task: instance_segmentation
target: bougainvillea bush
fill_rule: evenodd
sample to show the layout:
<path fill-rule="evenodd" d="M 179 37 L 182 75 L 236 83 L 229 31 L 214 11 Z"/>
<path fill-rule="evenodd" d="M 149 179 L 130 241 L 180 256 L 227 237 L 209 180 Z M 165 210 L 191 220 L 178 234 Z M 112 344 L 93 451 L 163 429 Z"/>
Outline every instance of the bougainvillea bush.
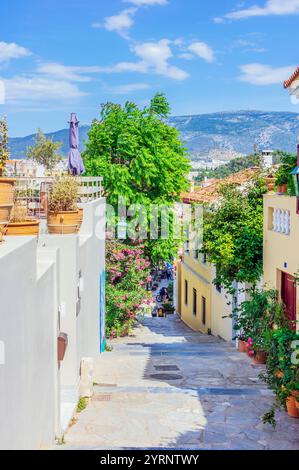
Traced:
<path fill-rule="evenodd" d="M 107 242 L 106 251 L 106 270 L 107 274 L 106 293 L 106 320 L 107 336 L 111 338 L 125 334 L 130 330 L 142 305 L 151 303 L 152 299 L 151 293 L 146 290 L 146 285 L 151 281 L 150 272 L 150 263 L 144 254 L 144 244 L 138 243 L 129 245 L 115 240 L 111 240 Z"/>

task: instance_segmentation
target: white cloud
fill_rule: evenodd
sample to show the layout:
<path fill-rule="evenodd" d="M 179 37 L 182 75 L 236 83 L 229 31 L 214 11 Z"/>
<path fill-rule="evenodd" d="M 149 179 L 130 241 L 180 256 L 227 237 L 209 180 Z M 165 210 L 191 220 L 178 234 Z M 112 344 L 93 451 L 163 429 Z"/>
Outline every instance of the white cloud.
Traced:
<path fill-rule="evenodd" d="M 149 88 L 149 85 L 145 83 L 132 83 L 134 84 L 129 84 L 116 86 L 107 88 L 107 92 L 113 94 L 122 95 L 126 95 L 135 92 L 144 90 Z"/>
<path fill-rule="evenodd" d="M 181 59 L 188 60 L 192 60 L 194 58 L 193 54 L 186 52 L 185 52 L 178 54 L 178 56 L 177 57 Z"/>
<path fill-rule="evenodd" d="M 215 17 L 214 19 L 214 23 L 219 24 L 224 23 L 225 21 L 223 18 L 219 17 Z"/>
<path fill-rule="evenodd" d="M 267 0 L 264 6 L 255 5 L 251 7 L 246 9 L 242 9 L 234 11 L 225 15 L 225 18 L 233 20 L 237 20 L 252 17 L 263 16 L 278 15 L 282 15 L 299 14 L 299 0 Z M 218 22 L 219 18 L 215 18 L 214 21 Z"/>
<path fill-rule="evenodd" d="M 7 102 L 25 102 L 40 101 L 44 102 L 50 100 L 66 100 L 78 98 L 83 96 L 86 94 L 79 90 L 77 86 L 66 81 L 60 80 L 54 80 L 34 75 L 31 77 L 16 76 L 10 79 L 2 79 L 5 85 Z"/>
<path fill-rule="evenodd" d="M 103 23 L 94 23 L 92 27 L 99 28 L 104 28 L 109 31 L 114 31 L 127 39 L 129 29 L 133 26 L 134 22 L 133 17 L 138 9 L 134 8 L 130 8 L 120 12 L 119 14 L 108 17 L 105 18 Z"/>
<path fill-rule="evenodd" d="M 133 50 L 137 56 L 141 59 L 141 64 L 143 64 L 148 70 L 152 70 L 159 75 L 163 75 L 176 80 L 185 80 L 189 76 L 187 72 L 177 67 L 172 65 L 168 62 L 173 56 L 173 54 L 170 47 L 171 41 L 163 39 L 157 42 L 147 42 L 134 46 Z"/>
<path fill-rule="evenodd" d="M 135 5 L 139 7 L 144 6 L 151 5 L 149 6 L 155 5 L 159 5 L 163 6 L 168 4 L 168 0 L 124 0 L 125 2 L 134 4 Z"/>
<path fill-rule="evenodd" d="M 293 72 L 296 66 L 292 66 L 280 67 L 276 68 L 256 63 L 251 64 L 247 64 L 240 67 L 242 74 L 239 78 L 240 80 L 254 85 L 258 85 L 263 86 L 275 84 L 282 84 Z"/>
<path fill-rule="evenodd" d="M 122 62 L 110 67 L 102 67 L 100 72 L 107 73 L 122 73 L 126 72 L 149 73 L 153 73 L 167 77 L 176 80 L 181 81 L 187 79 L 189 75 L 187 72 L 169 63 L 169 59 L 173 58 L 173 54 L 170 46 L 172 42 L 167 39 L 163 39 L 157 42 L 147 42 L 138 44 L 131 47 L 132 52 L 140 59 L 138 62 Z"/>
<path fill-rule="evenodd" d="M 246 39 L 241 39 L 234 41 L 231 47 L 232 51 L 233 50 L 237 48 L 240 49 L 244 52 L 249 52 L 262 53 L 267 51 L 268 50 L 262 47 L 255 41 L 250 40 Z"/>
<path fill-rule="evenodd" d="M 102 68 L 95 66 L 66 66 L 62 64 L 56 63 L 43 63 L 38 66 L 37 72 L 46 76 L 56 79 L 60 79 L 73 82 L 88 82 L 93 79 L 87 75 L 101 72 Z"/>
<path fill-rule="evenodd" d="M 114 31 L 126 39 L 129 39 L 128 34 L 129 30 L 134 24 L 134 16 L 139 9 L 146 6 L 151 6 L 158 5 L 163 6 L 168 4 L 168 0 L 122 0 L 126 3 L 130 3 L 134 7 L 126 9 L 115 15 L 109 16 L 104 19 L 103 23 L 93 23 L 93 28 L 104 28 L 109 31 Z"/>
<path fill-rule="evenodd" d="M 195 42 L 190 45 L 189 44 L 188 50 L 190 51 L 199 57 L 210 63 L 214 61 L 215 57 L 213 49 L 207 44 L 203 42 Z"/>
<path fill-rule="evenodd" d="M 12 43 L 0 42 L 0 63 L 5 62 L 12 59 L 17 59 L 23 57 L 25 57 L 31 55 L 31 52 L 27 49 L 14 43 Z"/>

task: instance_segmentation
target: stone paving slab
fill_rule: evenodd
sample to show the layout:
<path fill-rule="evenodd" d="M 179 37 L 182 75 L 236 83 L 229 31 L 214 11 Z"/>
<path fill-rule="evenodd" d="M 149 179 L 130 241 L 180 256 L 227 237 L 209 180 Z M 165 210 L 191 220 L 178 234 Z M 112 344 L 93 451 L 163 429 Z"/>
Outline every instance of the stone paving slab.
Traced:
<path fill-rule="evenodd" d="M 142 324 L 138 325 L 130 337 L 112 340 L 113 351 L 105 353 L 96 361 L 94 396 L 85 410 L 77 416 L 77 421 L 68 431 L 65 437 L 66 444 L 59 449 L 147 449 L 233 450 L 294 449 L 299 450 L 299 423 L 284 412 L 278 413 L 276 430 L 261 422 L 261 417 L 271 406 L 273 399 L 272 393 L 258 379 L 263 367 L 254 365 L 247 356 L 236 351 L 232 343 L 226 343 L 216 338 L 191 332 L 176 315 L 161 319 L 155 318 L 145 318 Z M 152 378 L 160 366 L 167 366 L 160 378 Z M 172 381 L 174 375 L 181 377 Z"/>

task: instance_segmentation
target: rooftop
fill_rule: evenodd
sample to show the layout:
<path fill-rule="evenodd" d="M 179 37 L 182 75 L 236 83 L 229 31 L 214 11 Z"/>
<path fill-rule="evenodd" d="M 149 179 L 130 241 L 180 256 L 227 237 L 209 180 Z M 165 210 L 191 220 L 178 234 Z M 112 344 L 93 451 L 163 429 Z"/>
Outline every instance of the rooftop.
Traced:
<path fill-rule="evenodd" d="M 221 186 L 225 184 L 230 184 L 243 185 L 251 180 L 260 173 L 260 169 L 256 167 L 252 167 L 229 176 L 229 177 L 219 180 L 215 180 L 208 186 L 194 189 L 195 191 L 187 193 L 182 193 L 181 197 L 184 203 L 189 204 L 194 202 L 201 203 L 212 203 L 216 201 L 219 197 L 220 193 L 219 192 Z"/>
<path fill-rule="evenodd" d="M 296 70 L 290 78 L 284 82 L 284 88 L 289 88 L 296 79 L 299 79 L 299 65 Z"/>

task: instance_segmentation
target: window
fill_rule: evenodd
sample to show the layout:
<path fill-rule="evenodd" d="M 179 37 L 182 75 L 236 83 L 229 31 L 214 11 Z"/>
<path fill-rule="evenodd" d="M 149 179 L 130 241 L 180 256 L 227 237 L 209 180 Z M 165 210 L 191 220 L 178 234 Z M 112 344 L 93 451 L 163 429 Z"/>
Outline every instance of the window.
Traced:
<path fill-rule="evenodd" d="M 206 325 L 206 298 L 204 297 L 202 297 L 202 324 L 205 325 Z"/>
<path fill-rule="evenodd" d="M 206 264 L 207 262 L 207 257 L 205 252 L 203 252 L 202 255 L 202 264 Z"/>
<path fill-rule="evenodd" d="M 185 280 L 185 305 L 188 305 L 188 282 L 189 281 Z"/>
<path fill-rule="evenodd" d="M 193 315 L 196 316 L 197 314 L 197 290 L 195 289 L 193 289 Z"/>
<path fill-rule="evenodd" d="M 221 284 L 219 282 L 215 282 L 217 283 L 215 284 L 217 292 L 221 294 L 222 290 Z"/>

